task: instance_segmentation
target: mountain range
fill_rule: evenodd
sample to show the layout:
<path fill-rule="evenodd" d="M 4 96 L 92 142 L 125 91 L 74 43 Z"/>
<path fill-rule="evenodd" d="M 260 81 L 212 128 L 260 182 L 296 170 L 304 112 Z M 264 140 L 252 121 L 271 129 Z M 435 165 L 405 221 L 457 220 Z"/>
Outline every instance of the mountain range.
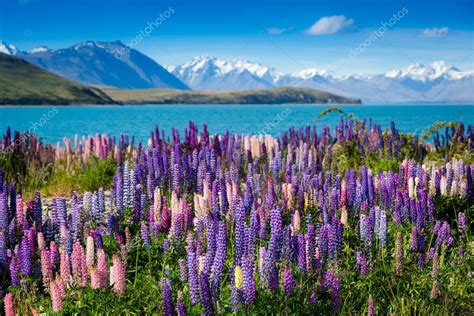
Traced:
<path fill-rule="evenodd" d="M 383 74 L 367 75 L 343 75 L 324 70 L 313 68 L 305 69 L 292 74 L 285 74 L 274 69 L 260 64 L 238 59 L 226 60 L 206 55 L 193 58 L 188 62 L 178 66 L 171 65 L 166 68 L 190 87 L 197 90 L 233 90 L 289 86 L 311 88 L 330 92 L 349 97 L 361 99 L 365 102 L 474 102 L 474 73 L 462 71 L 441 61 L 436 61 L 428 65 L 414 64 L 404 69 L 392 70 Z"/>
<path fill-rule="evenodd" d="M 0 52 L 11 55 L 15 55 L 56 74 L 83 84 L 106 86 L 129 89 L 138 89 L 221 90 L 242 90 L 287 87 L 310 88 L 369 102 L 474 102 L 474 72 L 466 72 L 439 60 L 426 65 L 417 63 L 402 69 L 391 70 L 383 74 L 363 75 L 354 74 L 344 75 L 325 70 L 313 68 L 305 69 L 288 75 L 271 67 L 242 59 L 233 59 L 227 60 L 207 55 L 198 56 L 181 65 L 162 66 L 152 59 L 134 49 L 128 49 L 121 41 L 109 42 L 86 41 L 63 49 L 53 50 L 43 46 L 35 48 L 28 52 L 21 51 L 13 45 L 0 42 Z"/>
<path fill-rule="evenodd" d="M 111 42 L 102 42 L 86 41 L 64 49 L 53 50 L 43 46 L 35 48 L 28 52 L 21 51 L 14 46 L 0 42 L 0 52 L 10 55 L 15 55 L 24 59 L 29 62 L 56 74 L 83 84 L 92 85 L 101 85 L 125 88 L 145 89 L 149 88 L 176 89 L 185 90 L 190 88 L 152 59 L 134 49 L 127 49 L 124 44 L 119 41 Z"/>

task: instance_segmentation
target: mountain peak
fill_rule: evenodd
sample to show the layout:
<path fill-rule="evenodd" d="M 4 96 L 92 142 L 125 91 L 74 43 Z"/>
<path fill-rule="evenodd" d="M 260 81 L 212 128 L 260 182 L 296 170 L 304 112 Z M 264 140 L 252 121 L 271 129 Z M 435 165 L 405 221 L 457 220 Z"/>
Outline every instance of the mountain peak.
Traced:
<path fill-rule="evenodd" d="M 0 53 L 3 53 L 9 55 L 16 55 L 20 52 L 19 51 L 14 45 L 8 44 L 2 41 L 0 41 Z"/>
<path fill-rule="evenodd" d="M 430 64 L 426 65 L 420 63 L 416 63 L 411 65 L 404 69 L 397 69 L 389 71 L 385 73 L 385 77 L 395 79 L 404 79 L 406 78 L 417 81 L 422 81 L 422 82 L 435 80 L 439 78 L 443 78 L 451 80 L 456 79 L 460 79 L 467 74 L 463 72 L 457 68 L 446 63 L 445 61 L 440 60 L 438 61 L 434 61 Z"/>
<path fill-rule="evenodd" d="M 39 46 L 34 48 L 29 51 L 30 54 L 42 53 L 47 52 L 52 50 L 45 46 Z"/>

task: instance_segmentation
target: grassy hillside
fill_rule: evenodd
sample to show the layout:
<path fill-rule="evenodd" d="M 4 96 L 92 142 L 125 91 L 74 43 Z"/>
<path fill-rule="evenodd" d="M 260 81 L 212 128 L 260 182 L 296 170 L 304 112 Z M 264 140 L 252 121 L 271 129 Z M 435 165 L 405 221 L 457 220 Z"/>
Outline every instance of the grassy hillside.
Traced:
<path fill-rule="evenodd" d="M 297 103 L 314 104 L 337 103 L 360 103 L 360 100 L 347 98 L 326 92 L 305 88 L 289 88 L 289 87 L 270 89 L 233 91 L 188 91 L 147 89 L 143 90 L 126 90 L 101 87 L 102 91 L 118 102 L 130 104 L 274 104 Z"/>
<path fill-rule="evenodd" d="M 107 104 L 116 103 L 99 89 L 78 84 L 51 73 L 27 62 L 20 58 L 15 57 L 0 53 L 0 105 L 38 105 L 47 104 L 51 105 L 60 104 Z"/>

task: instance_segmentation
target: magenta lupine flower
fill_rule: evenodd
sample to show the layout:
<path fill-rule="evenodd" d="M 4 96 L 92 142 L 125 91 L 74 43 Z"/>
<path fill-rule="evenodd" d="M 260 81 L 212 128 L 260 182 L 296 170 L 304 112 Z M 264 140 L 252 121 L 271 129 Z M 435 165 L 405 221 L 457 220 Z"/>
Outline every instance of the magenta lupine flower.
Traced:
<path fill-rule="evenodd" d="M 126 282 L 125 275 L 125 265 L 119 257 L 118 255 L 114 255 L 113 258 L 113 265 L 112 269 L 113 281 L 113 289 L 115 293 L 122 294 L 125 290 L 125 280 Z"/>
<path fill-rule="evenodd" d="M 294 287 L 295 283 L 294 281 L 292 269 L 288 266 L 286 266 L 283 271 L 283 286 L 285 294 L 286 295 L 291 295 L 293 292 Z"/>
<path fill-rule="evenodd" d="M 15 316 L 14 300 L 13 295 L 12 293 L 7 293 L 4 298 L 4 302 L 5 316 Z"/>
<path fill-rule="evenodd" d="M 207 275 L 203 272 L 201 272 L 200 275 L 199 281 L 201 293 L 201 301 L 204 308 L 204 315 L 208 316 L 214 314 L 214 310 L 213 305 L 209 282 Z"/>
<path fill-rule="evenodd" d="M 171 316 L 176 315 L 173 305 L 171 282 L 169 279 L 165 278 L 162 281 L 163 301 L 162 307 L 163 313 L 164 316 Z"/>
<path fill-rule="evenodd" d="M 53 268 L 51 263 L 51 259 L 50 252 L 47 250 L 42 250 L 41 253 L 40 257 L 41 261 L 41 267 L 42 279 L 45 290 L 49 288 L 49 285 L 53 278 Z"/>

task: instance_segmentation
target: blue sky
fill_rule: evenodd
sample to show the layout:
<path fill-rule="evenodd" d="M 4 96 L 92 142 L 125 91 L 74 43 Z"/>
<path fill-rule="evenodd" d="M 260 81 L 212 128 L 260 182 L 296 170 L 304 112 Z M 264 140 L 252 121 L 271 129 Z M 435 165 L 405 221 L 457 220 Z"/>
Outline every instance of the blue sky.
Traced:
<path fill-rule="evenodd" d="M 230 0 L 212 1 L 175 1 L 73 0 L 0 0 L 0 40 L 14 44 L 24 51 L 36 46 L 45 45 L 52 48 L 62 48 L 84 40 L 121 40 L 125 43 L 129 42 L 152 21 L 171 8 L 173 12 L 157 27 L 134 47 L 150 56 L 163 65 L 183 63 L 196 55 L 209 54 L 224 58 L 244 58 L 272 66 L 284 72 L 291 72 L 310 67 L 327 69 L 342 73 L 379 73 L 390 69 L 405 67 L 416 62 L 427 63 L 436 60 L 443 60 L 464 70 L 474 70 L 474 1 L 350 1 L 301 1 L 297 0 L 239 1 Z M 379 29 L 383 23 L 388 26 L 382 36 L 375 36 L 373 32 Z M 390 20 L 394 14 L 399 16 L 396 20 Z"/>

